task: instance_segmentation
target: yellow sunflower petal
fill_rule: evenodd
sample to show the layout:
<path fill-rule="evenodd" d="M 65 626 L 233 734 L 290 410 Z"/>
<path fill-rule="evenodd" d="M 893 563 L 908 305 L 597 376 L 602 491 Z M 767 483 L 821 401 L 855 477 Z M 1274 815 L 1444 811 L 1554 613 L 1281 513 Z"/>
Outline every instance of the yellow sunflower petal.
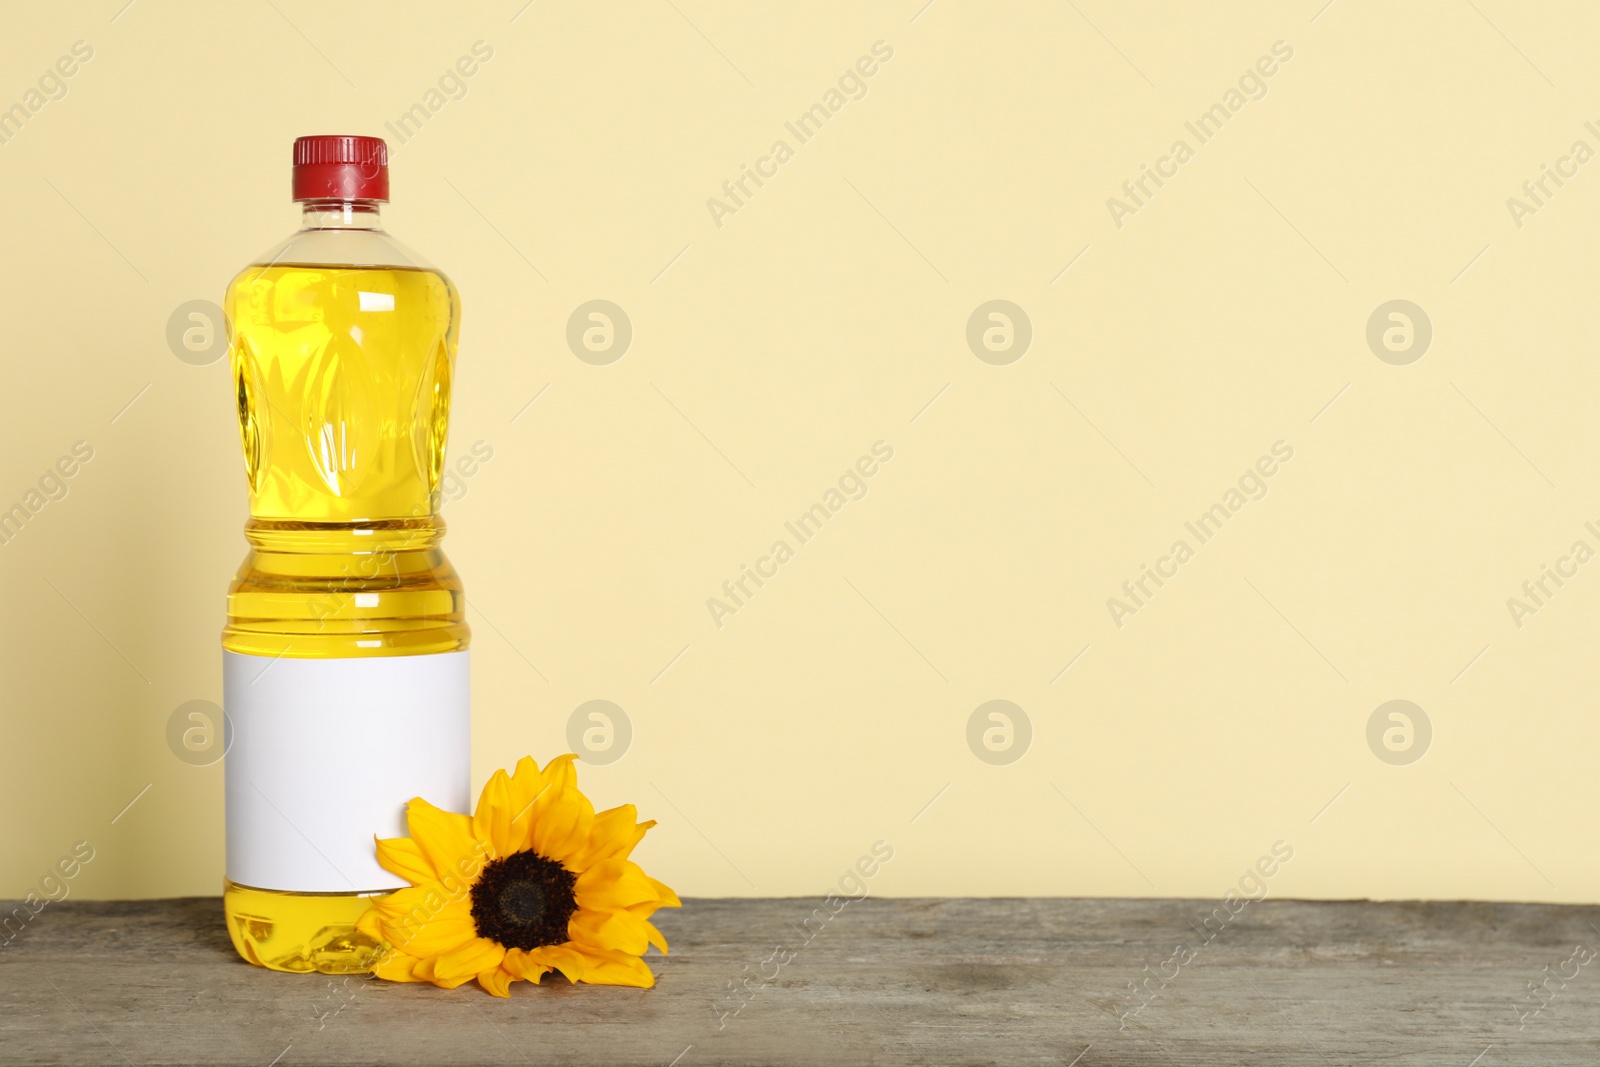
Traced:
<path fill-rule="evenodd" d="M 559 862 L 567 860 L 586 844 L 592 829 L 594 814 L 593 806 L 577 787 L 577 777 L 573 762 L 577 757 L 569 753 L 554 759 L 545 769 L 546 790 L 533 801 L 528 844 L 531 849 L 541 855 Z"/>
<path fill-rule="evenodd" d="M 657 896 L 655 900 L 628 905 L 625 910 L 643 919 L 649 919 L 662 907 L 681 907 L 681 902 L 673 891 L 663 883 L 650 877 L 649 882 L 656 891 Z"/>
<path fill-rule="evenodd" d="M 409 801 L 407 811 L 410 836 L 419 847 L 422 853 L 440 874 L 458 872 L 468 875 L 461 864 L 481 863 L 483 847 L 472 831 L 472 820 L 467 816 L 443 811 L 419 797 Z"/>
<path fill-rule="evenodd" d="M 438 881 L 439 873 L 412 838 L 394 838 L 390 839 L 376 839 L 376 856 L 379 864 L 392 873 L 409 881 L 415 885 Z"/>
<path fill-rule="evenodd" d="M 415 976 L 415 970 L 421 961 L 417 958 L 397 951 L 391 951 L 378 961 L 372 972 L 375 976 L 389 981 L 412 982 L 424 980 Z"/>
<path fill-rule="evenodd" d="M 651 920 L 659 908 L 659 903 L 649 902 L 629 906 L 621 910 L 626 911 L 642 920 Z"/>
<path fill-rule="evenodd" d="M 586 959 L 586 965 L 582 981 L 591 984 L 596 984 L 650 988 L 655 985 L 655 977 L 648 966 L 636 955 L 625 952 L 587 949 L 582 951 Z"/>
<path fill-rule="evenodd" d="M 624 910 L 595 911 L 581 908 L 568 921 L 568 936 L 583 947 L 605 950 L 619 950 L 636 955 L 642 954 L 650 944 L 646 921 Z"/>
<path fill-rule="evenodd" d="M 579 908 L 626 908 L 634 904 L 658 902 L 659 896 L 649 878 L 638 865 L 628 860 L 613 859 L 603 861 L 591 867 L 576 879 L 574 890 Z"/>
<path fill-rule="evenodd" d="M 663 883 L 653 878 L 648 879 L 658 895 L 659 905 L 665 907 L 682 907 L 681 901 L 673 890 Z"/>
<path fill-rule="evenodd" d="M 385 939 L 381 928 L 383 920 L 383 915 L 377 908 L 369 906 L 368 910 L 361 915 L 356 924 L 356 930 L 374 941 L 381 941 Z"/>
<path fill-rule="evenodd" d="M 505 948 L 494 941 L 481 937 L 475 937 L 464 944 L 448 952 L 438 954 L 434 962 L 435 979 L 452 980 L 463 976 L 474 977 L 484 971 L 499 967 L 505 955 Z"/>
<path fill-rule="evenodd" d="M 435 977 L 455 978 L 464 972 L 474 977 L 481 973 L 500 968 L 507 950 L 492 939 L 478 937 L 463 947 L 437 957 L 435 964 Z"/>
<path fill-rule="evenodd" d="M 451 899 L 434 884 L 405 888 L 373 901 L 362 919 L 367 921 L 370 929 L 372 921 L 368 916 L 375 917 L 381 929 L 388 926 L 402 926 L 413 931 L 434 918 L 450 914 Z M 387 938 L 387 933 L 381 935 Z"/>
<path fill-rule="evenodd" d="M 550 969 L 548 965 L 536 959 L 532 953 L 513 948 L 507 951 L 502 967 L 512 975 L 538 985 L 542 976 Z"/>
<path fill-rule="evenodd" d="M 664 936 L 654 924 L 647 921 L 645 923 L 647 940 L 653 945 L 664 955 L 669 953 L 668 944 Z"/>
<path fill-rule="evenodd" d="M 532 804 L 544 790 L 546 783 L 543 773 L 533 759 L 525 756 L 518 761 L 509 780 L 508 800 L 511 813 L 511 837 L 519 849 L 526 846 L 528 828 L 532 822 Z"/>
<path fill-rule="evenodd" d="M 477 938 L 477 930 L 469 914 L 467 918 L 436 918 L 413 926 L 408 922 L 384 924 L 385 939 L 392 945 L 408 954 L 424 958 L 441 955 L 461 947 Z"/>
<path fill-rule="evenodd" d="M 539 961 L 546 969 L 553 968 L 559 970 L 572 984 L 581 981 L 587 969 L 587 963 L 581 951 L 569 945 L 557 945 L 532 949 L 528 954 L 529 959 Z"/>
<path fill-rule="evenodd" d="M 514 812 L 511 805 L 510 780 L 503 770 L 496 770 L 482 790 L 476 811 L 472 818 L 472 831 L 477 839 L 491 843 L 496 857 L 506 856 L 522 847 L 522 841 L 513 841 L 511 837 L 511 823 Z"/>
<path fill-rule="evenodd" d="M 370 908 L 389 918 L 405 914 L 419 907 L 435 909 L 448 899 L 437 882 L 428 882 L 421 885 L 404 887 L 372 900 Z M 429 905 L 430 894 L 435 902 Z"/>
<path fill-rule="evenodd" d="M 453 898 L 445 893 L 431 890 L 415 894 L 403 890 L 384 902 L 374 905 L 372 910 L 379 914 L 381 936 L 392 944 L 404 947 L 422 931 L 436 923 L 449 925 L 471 924 L 470 897 Z"/>
<path fill-rule="evenodd" d="M 654 822 L 636 823 L 637 811 L 634 805 L 628 804 L 595 814 L 588 841 L 571 857 L 564 862 L 569 868 L 580 873 L 596 863 L 613 858 L 626 859 Z"/>
<path fill-rule="evenodd" d="M 536 821 L 530 830 L 530 842 L 534 850 L 549 858 L 563 863 L 586 843 L 590 834 L 593 818 L 593 804 L 581 793 L 574 790 L 564 795 L 540 821 Z"/>
<path fill-rule="evenodd" d="M 477 975 L 477 981 L 484 990 L 497 997 L 510 998 L 510 986 L 514 977 L 499 965 Z"/>

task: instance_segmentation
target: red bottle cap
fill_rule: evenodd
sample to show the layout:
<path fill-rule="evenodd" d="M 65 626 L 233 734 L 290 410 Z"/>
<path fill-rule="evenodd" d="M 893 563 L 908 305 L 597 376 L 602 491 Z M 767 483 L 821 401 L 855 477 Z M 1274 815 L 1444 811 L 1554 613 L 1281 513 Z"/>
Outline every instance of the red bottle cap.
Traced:
<path fill-rule="evenodd" d="M 373 137 L 324 135 L 300 137 L 294 142 L 292 188 L 294 201 L 323 200 L 367 200 L 387 202 L 389 198 L 387 146 L 382 139 Z"/>

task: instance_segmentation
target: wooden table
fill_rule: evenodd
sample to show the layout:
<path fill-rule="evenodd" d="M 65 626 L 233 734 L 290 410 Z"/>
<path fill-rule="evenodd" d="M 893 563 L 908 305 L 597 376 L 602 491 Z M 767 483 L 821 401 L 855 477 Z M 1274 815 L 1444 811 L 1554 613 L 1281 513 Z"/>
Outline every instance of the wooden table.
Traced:
<path fill-rule="evenodd" d="M 510 1001 L 491 998 L 472 985 L 456 990 L 266 972 L 237 960 L 222 929 L 219 899 L 52 903 L 0 952 L 0 1064 L 540 1064 L 829 1064 L 1330 1065 L 1384 1063 L 1478 1067 L 1600 1064 L 1600 959 L 1586 959 L 1600 942 L 1600 908 L 1476 903 L 1258 902 L 1220 923 L 1214 901 L 1042 899 L 864 900 L 806 924 L 820 900 L 693 900 L 658 917 L 674 948 L 669 960 L 651 957 L 660 981 L 653 991 L 570 986 L 553 974 L 542 988 L 518 984 Z M 1148 979 L 1145 996 L 1137 1001 L 1128 983 Z M 1529 982 L 1546 984 L 1540 999 L 1529 996 Z"/>

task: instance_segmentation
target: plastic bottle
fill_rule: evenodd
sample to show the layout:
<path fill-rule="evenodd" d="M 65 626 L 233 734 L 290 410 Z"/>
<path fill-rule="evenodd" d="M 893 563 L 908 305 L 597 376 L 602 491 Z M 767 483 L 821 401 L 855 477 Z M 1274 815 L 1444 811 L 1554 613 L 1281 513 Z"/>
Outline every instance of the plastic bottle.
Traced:
<path fill-rule="evenodd" d="M 437 513 L 459 321 L 459 297 L 449 280 L 383 231 L 378 212 L 388 198 L 387 148 L 377 137 L 301 137 L 294 145 L 293 197 L 302 207 L 301 229 L 237 275 L 226 293 L 231 365 L 249 490 L 248 555 L 230 588 L 224 647 L 227 857 L 224 905 L 231 940 L 245 960 L 277 970 L 352 973 L 367 970 L 381 948 L 353 929 L 372 896 L 406 885 L 376 864 L 372 838 L 404 836 L 404 804 L 418 794 L 453 810 L 470 810 L 468 629 L 461 583 L 439 547 L 446 528 Z"/>

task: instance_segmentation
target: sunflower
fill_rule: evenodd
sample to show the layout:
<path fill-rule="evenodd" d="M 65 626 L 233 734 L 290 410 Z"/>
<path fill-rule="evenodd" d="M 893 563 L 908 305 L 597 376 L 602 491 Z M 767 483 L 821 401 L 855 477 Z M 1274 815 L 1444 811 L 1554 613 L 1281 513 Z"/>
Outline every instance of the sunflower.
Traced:
<path fill-rule="evenodd" d="M 554 968 L 570 981 L 651 988 L 655 978 L 641 957 L 650 944 L 667 953 L 668 943 L 649 919 L 660 906 L 681 906 L 673 889 L 652 878 L 627 857 L 654 822 L 637 823 L 635 806 L 624 805 L 598 813 L 577 787 L 572 753 L 554 759 L 541 771 L 533 759 L 524 756 L 510 776 L 500 769 L 487 781 L 473 816 L 446 812 L 417 797 L 407 805 L 409 837 L 376 840 L 379 864 L 413 884 L 375 901 L 356 925 L 363 934 L 387 944 L 372 971 L 379 978 L 454 988 L 475 977 L 485 991 L 504 998 L 517 978 L 535 982 Z"/>

